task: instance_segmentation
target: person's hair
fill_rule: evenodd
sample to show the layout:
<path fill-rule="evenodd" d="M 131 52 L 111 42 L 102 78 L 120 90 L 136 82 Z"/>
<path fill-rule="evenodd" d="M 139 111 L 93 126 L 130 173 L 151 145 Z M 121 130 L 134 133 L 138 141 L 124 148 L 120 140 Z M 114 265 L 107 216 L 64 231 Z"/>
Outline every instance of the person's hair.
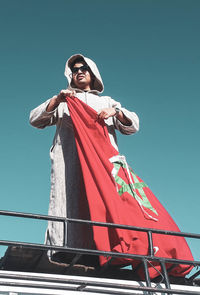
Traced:
<path fill-rule="evenodd" d="M 76 63 L 82 63 L 86 64 L 85 60 L 81 57 L 77 57 L 72 63 L 71 62 L 70 69 L 74 69 L 73 68 Z"/>

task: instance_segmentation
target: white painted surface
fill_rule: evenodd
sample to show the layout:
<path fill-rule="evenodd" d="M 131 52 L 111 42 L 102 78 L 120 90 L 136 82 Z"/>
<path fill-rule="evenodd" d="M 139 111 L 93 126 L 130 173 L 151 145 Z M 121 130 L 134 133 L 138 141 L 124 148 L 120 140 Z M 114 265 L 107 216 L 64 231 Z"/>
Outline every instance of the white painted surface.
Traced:
<path fill-rule="evenodd" d="M 131 289 L 131 287 L 138 286 L 145 287 L 145 283 L 141 282 L 122 280 L 99 278 L 86 277 L 78 276 L 60 275 L 52 274 L 32 273 L 20 272 L 4 271 L 0 271 L 0 295 L 31 295 L 29 294 L 46 295 L 91 295 L 91 294 L 95 295 L 104 294 L 110 295 L 112 291 L 119 292 L 119 294 L 147 294 L 147 292 L 135 290 Z M 188 295 L 187 291 L 194 291 L 194 294 L 200 294 L 200 287 L 187 286 L 179 285 L 171 285 L 171 288 L 177 290 L 184 290 L 186 295 Z M 90 283 L 90 286 L 86 286 L 83 291 L 76 289 L 81 287 L 80 286 L 86 282 L 86 281 Z M 110 287 L 105 287 L 100 284 L 105 283 L 110 284 Z M 162 289 L 166 289 L 162 284 L 157 286 Z M 155 295 L 165 294 L 167 293 L 162 293 L 154 292 Z M 101 285 L 99 286 L 95 286 L 95 282 Z M 152 283 L 152 287 L 155 287 L 157 285 Z M 123 285 L 123 288 L 120 288 L 120 285 Z M 19 278 L 15 278 L 16 275 Z M 54 282 L 50 281 L 54 279 Z"/>

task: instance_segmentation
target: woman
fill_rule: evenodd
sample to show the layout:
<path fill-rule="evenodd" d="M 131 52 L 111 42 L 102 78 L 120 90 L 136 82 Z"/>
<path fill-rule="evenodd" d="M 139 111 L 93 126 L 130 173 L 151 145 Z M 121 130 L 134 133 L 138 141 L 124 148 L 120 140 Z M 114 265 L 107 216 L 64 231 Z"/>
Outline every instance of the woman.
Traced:
<path fill-rule="evenodd" d="M 116 129 L 122 133 L 128 135 L 139 131 L 139 120 L 136 114 L 121 107 L 120 103 L 107 96 L 100 96 L 104 89 L 103 83 L 100 74 L 96 65 L 91 59 L 87 58 L 80 54 L 77 54 L 70 57 L 66 63 L 65 74 L 67 78 L 69 86 L 66 90 L 61 90 L 59 94 L 52 97 L 30 112 L 30 121 L 31 125 L 37 128 L 44 128 L 47 126 L 56 125 L 57 127 L 50 153 L 52 165 L 51 174 L 51 188 L 49 210 L 49 215 L 80 219 L 90 219 L 86 198 L 82 198 L 84 189 L 82 186 L 82 178 L 79 161 L 76 148 L 73 127 L 66 100 L 67 96 L 76 97 L 98 112 L 98 117 L 105 120 L 111 143 L 117 149 L 117 144 L 115 130 Z M 48 244 L 61 246 L 67 243 L 67 247 L 94 248 L 91 230 L 81 225 L 69 223 L 67 227 L 67 239 L 64 241 L 63 224 L 58 222 L 49 222 L 45 240 Z"/>

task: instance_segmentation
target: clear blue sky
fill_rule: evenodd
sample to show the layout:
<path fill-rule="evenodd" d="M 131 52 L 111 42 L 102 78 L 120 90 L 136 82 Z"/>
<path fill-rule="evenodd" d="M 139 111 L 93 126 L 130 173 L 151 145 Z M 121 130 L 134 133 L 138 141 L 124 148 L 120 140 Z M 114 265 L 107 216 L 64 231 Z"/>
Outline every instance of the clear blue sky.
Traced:
<path fill-rule="evenodd" d="M 175 220 L 182 231 L 200 233 L 199 223 L 200 195 L 199 191 L 200 143 L 199 133 L 200 125 L 199 113 L 200 107 L 200 37 L 200 1 L 196 0 L 84 0 L 16 0 L 1 0 L 0 7 L 0 73 L 1 89 L 0 93 L 1 109 L 1 144 L 0 148 L 1 210 L 10 210 L 46 214 L 48 210 L 50 183 L 50 168 L 49 151 L 54 133 L 54 127 L 43 130 L 37 130 L 31 127 L 28 122 L 30 110 L 66 87 L 66 80 L 63 74 L 66 59 L 74 53 L 81 53 L 95 60 L 98 65 L 105 84 L 104 95 L 109 95 L 118 100 L 127 108 L 136 112 L 140 118 L 140 132 L 133 136 L 118 136 L 120 152 L 126 155 L 128 162 L 136 172 L 150 187 Z M 5 217 L 1 219 L 1 239 L 13 239 L 43 243 L 46 225 L 41 222 L 18 222 L 15 218 L 11 223 Z M 199 242 L 190 243 L 195 258 L 200 259 Z"/>

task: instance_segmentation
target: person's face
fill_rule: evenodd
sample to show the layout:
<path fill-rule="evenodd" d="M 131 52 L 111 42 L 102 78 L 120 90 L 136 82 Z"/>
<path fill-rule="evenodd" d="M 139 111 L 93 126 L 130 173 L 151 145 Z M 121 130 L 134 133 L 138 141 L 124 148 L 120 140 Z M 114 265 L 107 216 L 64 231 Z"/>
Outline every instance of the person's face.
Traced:
<path fill-rule="evenodd" d="M 91 86 L 92 80 L 91 75 L 89 69 L 89 68 L 85 63 L 79 62 L 73 66 L 72 73 L 72 77 L 75 87 L 80 89 L 83 90 L 91 90 Z"/>

